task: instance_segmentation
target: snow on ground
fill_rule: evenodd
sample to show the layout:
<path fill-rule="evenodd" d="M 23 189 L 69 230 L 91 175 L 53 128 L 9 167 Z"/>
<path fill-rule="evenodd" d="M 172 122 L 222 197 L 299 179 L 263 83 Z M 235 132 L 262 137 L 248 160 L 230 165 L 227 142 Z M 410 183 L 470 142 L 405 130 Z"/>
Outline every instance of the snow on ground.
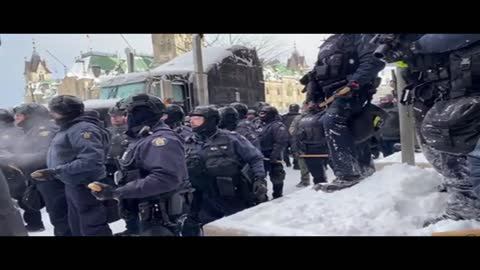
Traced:
<path fill-rule="evenodd" d="M 390 162 L 401 163 L 401 152 L 395 152 L 395 153 L 387 157 L 376 160 L 376 162 Z M 415 162 L 418 163 L 428 163 L 428 162 L 423 154 L 424 153 L 415 153 Z"/>
<path fill-rule="evenodd" d="M 440 184 L 441 176 L 431 169 L 426 169 L 400 164 L 393 164 L 386 167 L 357 185 L 335 193 L 329 193 L 317 192 L 309 188 L 290 194 L 280 199 L 271 201 L 220 220 L 211 223 L 211 225 L 227 229 L 235 229 L 248 232 L 249 235 L 276 236 L 387 236 L 430 235 L 435 231 L 442 231 L 480 228 L 480 222 L 466 221 L 443 221 L 426 228 L 422 228 L 423 223 L 426 219 L 441 214 L 445 207 L 446 195 L 436 191 L 436 186 Z"/>
<path fill-rule="evenodd" d="M 432 169 L 423 169 L 400 164 L 387 166 L 359 184 L 349 189 L 329 194 L 313 191 L 311 187 L 303 188 L 294 187 L 300 180 L 300 172 L 291 168 L 284 168 L 287 174 L 284 189 L 285 196 L 280 199 L 268 202 L 212 223 L 212 225 L 235 229 L 246 230 L 252 235 L 283 235 L 288 236 L 335 235 L 343 236 L 352 235 L 431 235 L 432 232 L 480 228 L 480 223 L 472 221 L 442 221 L 426 228 L 422 228 L 423 221 L 428 218 L 439 214 L 444 210 L 446 197 L 444 193 L 438 193 L 435 187 L 440 184 L 441 176 Z M 53 229 L 49 221 L 45 208 L 42 213 L 46 231 L 38 233 L 30 233 L 31 236 L 53 236 Z M 125 223 L 121 220 L 109 225 L 114 233 L 120 232 L 124 230 Z M 390 159 L 390 162 L 399 161 L 400 154 L 398 153 L 378 161 L 380 162 Z M 424 155 L 416 153 L 416 161 L 420 163 Z M 330 181 L 334 178 L 333 172 L 328 169 L 327 174 Z M 270 199 L 272 189 L 271 182 L 267 179 Z"/>

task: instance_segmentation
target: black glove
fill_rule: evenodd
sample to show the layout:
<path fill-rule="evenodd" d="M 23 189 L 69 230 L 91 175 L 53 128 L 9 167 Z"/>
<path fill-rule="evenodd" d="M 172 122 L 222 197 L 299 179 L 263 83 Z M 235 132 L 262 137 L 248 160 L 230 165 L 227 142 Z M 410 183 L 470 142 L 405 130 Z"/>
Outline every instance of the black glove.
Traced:
<path fill-rule="evenodd" d="M 257 199 L 261 199 L 264 198 L 267 193 L 268 189 L 267 188 L 267 181 L 262 178 L 258 178 L 253 182 L 253 186 L 252 190 L 254 194 Z"/>
<path fill-rule="evenodd" d="M 351 90 L 352 91 L 356 91 L 360 89 L 360 84 L 358 82 L 354 81 L 351 81 L 347 84 L 347 88 L 348 86 Z"/>
<path fill-rule="evenodd" d="M 58 172 L 54 169 L 42 169 L 40 170 L 35 171 L 30 175 L 34 180 L 41 181 L 48 181 L 55 180 L 55 176 L 57 173 Z"/>
<path fill-rule="evenodd" d="M 92 189 L 91 193 L 96 199 L 101 201 L 114 199 L 118 201 L 120 196 L 116 190 L 116 188 L 110 185 L 98 182 L 94 182 L 90 184 L 89 183 L 89 188 Z M 92 185 L 97 188 L 98 188 L 96 192 L 92 187 Z"/>

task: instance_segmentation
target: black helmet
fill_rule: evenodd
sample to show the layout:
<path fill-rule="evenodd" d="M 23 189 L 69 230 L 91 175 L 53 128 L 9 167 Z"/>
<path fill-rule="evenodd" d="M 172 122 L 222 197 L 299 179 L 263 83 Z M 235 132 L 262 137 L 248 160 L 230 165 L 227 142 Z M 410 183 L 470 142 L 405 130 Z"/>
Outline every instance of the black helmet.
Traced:
<path fill-rule="evenodd" d="M 119 103 L 117 103 L 117 104 L 109 109 L 108 114 L 111 116 L 126 116 L 126 111 L 121 109 L 120 110 Z"/>
<path fill-rule="evenodd" d="M 0 121 L 6 123 L 12 123 L 14 122 L 14 118 L 13 114 L 9 111 L 5 109 L 0 109 Z"/>
<path fill-rule="evenodd" d="M 227 106 L 219 109 L 220 117 L 219 128 L 225 129 L 233 131 L 236 127 L 236 125 L 239 119 L 239 114 L 235 108 Z"/>
<path fill-rule="evenodd" d="M 258 112 L 260 112 L 261 109 L 266 106 L 271 106 L 268 103 L 264 102 L 257 102 L 254 107 L 254 109 Z"/>
<path fill-rule="evenodd" d="M 146 107 L 153 113 L 158 116 L 161 116 L 166 110 L 166 106 L 161 100 L 161 99 L 155 96 L 141 93 L 143 94 L 137 94 L 129 97 L 122 100 L 117 104 L 120 110 L 124 110 L 129 113 L 133 112 L 134 109 L 140 107 Z"/>
<path fill-rule="evenodd" d="M 289 112 L 292 113 L 299 113 L 300 107 L 298 104 L 290 104 L 289 107 Z"/>
<path fill-rule="evenodd" d="M 22 104 L 13 108 L 13 114 L 22 114 L 26 116 L 28 118 L 32 117 L 47 118 L 49 117 L 49 113 L 48 109 L 44 106 L 36 103 L 25 103 L 27 104 Z"/>
<path fill-rule="evenodd" d="M 248 106 L 242 103 L 236 102 L 235 103 L 231 103 L 230 106 L 234 108 L 238 113 L 239 120 L 240 119 L 244 119 L 246 117 L 248 110 Z"/>
<path fill-rule="evenodd" d="M 202 134 L 207 134 L 207 135 L 216 130 L 218 125 L 220 121 L 220 115 L 218 110 L 215 106 L 211 105 L 207 105 L 205 106 L 197 106 L 190 114 L 190 116 L 201 116 L 205 118 L 205 119 L 204 123 L 200 126 L 192 129 L 194 132 Z"/>
<path fill-rule="evenodd" d="M 166 105 L 166 114 L 169 116 L 167 117 L 169 118 L 165 119 L 165 123 L 170 126 L 176 123 L 182 123 L 184 120 L 185 115 L 184 111 L 182 107 L 176 104 L 170 104 Z"/>
<path fill-rule="evenodd" d="M 92 117 L 100 120 L 100 113 L 98 111 L 94 110 L 86 110 L 84 113 L 84 115 Z"/>
<path fill-rule="evenodd" d="M 83 114 L 85 109 L 84 103 L 78 97 L 70 95 L 61 95 L 57 96 L 50 100 L 49 104 L 48 104 L 50 111 L 71 118 L 79 116 Z"/>
<path fill-rule="evenodd" d="M 261 114 L 260 119 L 265 122 L 270 122 L 274 120 L 278 117 L 279 114 L 277 109 L 275 107 L 271 106 L 264 106 L 261 110 L 260 108 L 259 114 L 262 113 L 266 113 L 262 116 Z"/>

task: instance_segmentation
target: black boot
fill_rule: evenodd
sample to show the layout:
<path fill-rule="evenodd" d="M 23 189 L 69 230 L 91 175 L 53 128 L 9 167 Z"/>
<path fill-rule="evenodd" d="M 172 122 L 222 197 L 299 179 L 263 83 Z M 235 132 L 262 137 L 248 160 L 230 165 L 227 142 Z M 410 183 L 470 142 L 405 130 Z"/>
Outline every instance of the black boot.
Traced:
<path fill-rule="evenodd" d="M 44 225 L 36 225 L 28 224 L 24 227 L 26 228 L 28 232 L 41 232 L 45 231 L 45 229 Z"/>
<path fill-rule="evenodd" d="M 272 193 L 273 199 L 275 199 L 279 198 L 283 196 L 283 186 L 284 184 L 282 183 L 280 184 L 274 184 L 273 187 L 273 195 Z"/>
<path fill-rule="evenodd" d="M 338 177 L 330 183 L 321 183 L 317 184 L 312 188 L 317 191 L 321 190 L 321 191 L 329 193 L 337 191 L 351 187 L 357 184 L 362 180 L 362 176 L 345 176 L 341 177 Z"/>

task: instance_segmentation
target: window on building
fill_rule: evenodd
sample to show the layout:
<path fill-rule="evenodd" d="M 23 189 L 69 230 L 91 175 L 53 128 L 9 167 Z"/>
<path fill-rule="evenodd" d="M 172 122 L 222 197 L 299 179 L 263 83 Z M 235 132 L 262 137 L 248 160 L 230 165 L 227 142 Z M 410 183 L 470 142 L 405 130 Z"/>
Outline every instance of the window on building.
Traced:
<path fill-rule="evenodd" d="M 279 95 L 280 97 L 281 93 L 281 89 L 279 88 L 277 88 L 277 95 Z"/>
<path fill-rule="evenodd" d="M 45 78 L 44 74 L 39 74 L 39 81 L 44 81 L 45 79 Z"/>
<path fill-rule="evenodd" d="M 270 93 L 269 88 L 266 88 L 266 94 L 269 95 Z"/>

